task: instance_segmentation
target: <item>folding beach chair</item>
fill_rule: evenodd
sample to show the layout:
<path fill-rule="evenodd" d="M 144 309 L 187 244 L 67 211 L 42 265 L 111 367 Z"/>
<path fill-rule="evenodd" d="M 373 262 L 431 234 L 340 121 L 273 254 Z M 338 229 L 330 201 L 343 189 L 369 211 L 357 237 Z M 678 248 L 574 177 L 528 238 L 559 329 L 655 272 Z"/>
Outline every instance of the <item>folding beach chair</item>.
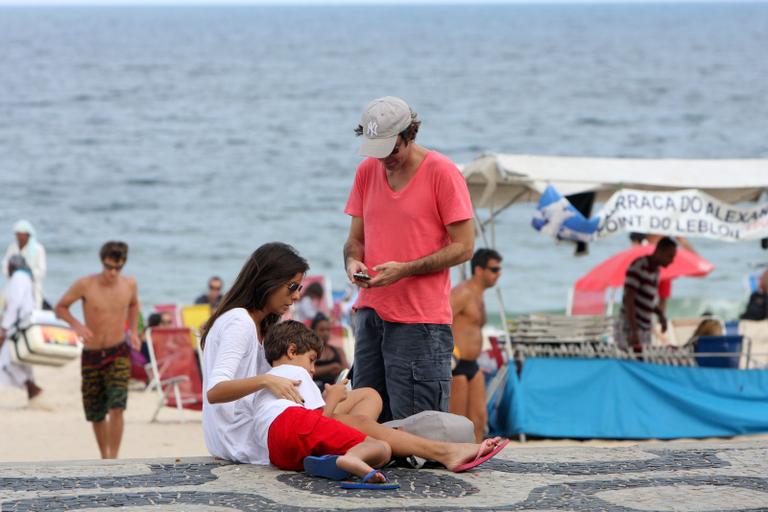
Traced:
<path fill-rule="evenodd" d="M 191 332 L 191 343 L 195 350 L 200 368 L 202 368 L 203 359 L 200 344 L 202 326 L 206 323 L 212 314 L 212 310 L 210 304 L 198 304 L 194 305 L 181 306 L 181 318 L 183 327 L 189 328 Z"/>
<path fill-rule="evenodd" d="M 719 336 L 702 336 L 698 337 L 695 348 L 696 359 L 698 366 L 703 367 L 730 368 L 734 369 L 739 368 L 744 338 L 742 335 L 723 335 Z"/>
<path fill-rule="evenodd" d="M 208 304 L 197 304 L 193 305 L 186 305 L 181 307 L 181 320 L 182 326 L 191 329 L 193 333 L 199 333 L 200 329 L 211 316 L 211 306 Z"/>
<path fill-rule="evenodd" d="M 201 410 L 203 402 L 202 397 L 202 378 L 191 341 L 192 334 L 189 328 L 155 327 L 147 330 L 146 336 L 149 350 L 152 372 L 158 383 L 157 389 L 159 400 L 157 408 L 150 422 L 155 422 L 162 407 L 176 407 L 180 414 L 181 421 L 184 420 L 183 409 Z"/>

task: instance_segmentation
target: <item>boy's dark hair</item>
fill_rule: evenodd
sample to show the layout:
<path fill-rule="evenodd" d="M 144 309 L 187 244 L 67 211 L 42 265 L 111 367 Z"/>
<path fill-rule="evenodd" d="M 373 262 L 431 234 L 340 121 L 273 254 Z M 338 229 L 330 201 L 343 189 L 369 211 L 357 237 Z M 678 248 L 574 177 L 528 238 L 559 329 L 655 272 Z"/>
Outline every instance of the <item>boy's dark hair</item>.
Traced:
<path fill-rule="evenodd" d="M 502 261 L 502 257 L 496 250 L 485 248 L 481 248 L 476 251 L 471 260 L 471 273 L 474 274 L 475 268 L 478 267 L 482 268 L 486 268 L 490 260 L 494 259 L 500 262 Z"/>
<path fill-rule="evenodd" d="M 292 343 L 295 347 L 296 354 L 301 355 L 313 349 L 319 355 L 323 352 L 324 345 L 321 339 L 311 330 L 307 326 L 300 322 L 292 320 L 287 320 L 271 327 L 266 336 L 264 342 L 265 357 L 270 365 L 276 360 L 288 353 L 289 347 Z"/>
<path fill-rule="evenodd" d="M 105 261 L 107 259 L 111 259 L 117 261 L 123 261 L 127 260 L 128 249 L 128 245 L 121 241 L 108 241 L 100 248 L 100 255 L 101 261 Z"/>

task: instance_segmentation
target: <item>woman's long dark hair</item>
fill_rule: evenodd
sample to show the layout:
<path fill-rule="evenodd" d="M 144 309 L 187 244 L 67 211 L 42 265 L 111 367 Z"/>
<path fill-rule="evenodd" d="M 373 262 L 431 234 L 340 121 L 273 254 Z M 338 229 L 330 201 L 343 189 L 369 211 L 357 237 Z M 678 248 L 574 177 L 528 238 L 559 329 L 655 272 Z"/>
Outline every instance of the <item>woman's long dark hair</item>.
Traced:
<path fill-rule="evenodd" d="M 228 311 L 235 308 L 244 308 L 250 312 L 263 309 L 266 305 L 269 296 L 281 286 L 285 286 L 297 273 L 305 274 L 309 267 L 307 262 L 292 246 L 279 242 L 271 242 L 263 245 L 256 249 L 245 263 L 233 284 L 214 313 L 205 324 L 202 329 L 201 348 L 204 348 L 206 337 L 217 318 Z M 268 314 L 261 322 L 259 326 L 262 336 L 266 336 L 268 329 L 279 321 L 280 316 L 276 314 Z"/>

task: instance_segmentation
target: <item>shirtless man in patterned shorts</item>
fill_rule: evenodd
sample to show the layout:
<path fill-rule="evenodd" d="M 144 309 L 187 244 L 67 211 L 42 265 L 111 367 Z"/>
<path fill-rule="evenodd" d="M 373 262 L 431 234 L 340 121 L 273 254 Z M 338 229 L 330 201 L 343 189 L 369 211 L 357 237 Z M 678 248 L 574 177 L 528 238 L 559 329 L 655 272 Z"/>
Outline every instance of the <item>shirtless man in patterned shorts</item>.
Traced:
<path fill-rule="evenodd" d="M 103 245 L 100 252 L 102 272 L 78 279 L 59 301 L 55 309 L 57 316 L 70 324 L 84 342 L 81 365 L 82 377 L 82 397 L 87 421 L 91 421 L 102 459 L 117 458 L 124 427 L 123 412 L 127 404 L 127 394 L 131 368 L 129 343 L 137 351 L 140 347 L 137 326 L 139 306 L 136 279 L 120 275 L 127 258 L 128 247 L 124 242 L 110 241 Z M 70 306 L 81 299 L 85 324 L 74 317 L 69 310 Z M 130 330 L 125 330 L 127 324 Z"/>

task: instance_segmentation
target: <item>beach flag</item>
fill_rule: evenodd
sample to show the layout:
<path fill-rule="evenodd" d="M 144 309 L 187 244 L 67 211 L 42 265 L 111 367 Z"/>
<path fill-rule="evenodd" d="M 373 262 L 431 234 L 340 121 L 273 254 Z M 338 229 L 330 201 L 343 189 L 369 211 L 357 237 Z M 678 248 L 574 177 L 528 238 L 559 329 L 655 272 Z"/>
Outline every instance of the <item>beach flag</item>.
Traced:
<path fill-rule="evenodd" d="M 585 242 L 593 241 L 596 237 L 600 218 L 596 216 L 588 219 L 582 214 L 563 196 L 550 184 L 542 194 L 538 203 L 537 208 L 532 220 L 532 227 L 542 233 L 556 238 L 560 240 L 567 240 Z"/>

